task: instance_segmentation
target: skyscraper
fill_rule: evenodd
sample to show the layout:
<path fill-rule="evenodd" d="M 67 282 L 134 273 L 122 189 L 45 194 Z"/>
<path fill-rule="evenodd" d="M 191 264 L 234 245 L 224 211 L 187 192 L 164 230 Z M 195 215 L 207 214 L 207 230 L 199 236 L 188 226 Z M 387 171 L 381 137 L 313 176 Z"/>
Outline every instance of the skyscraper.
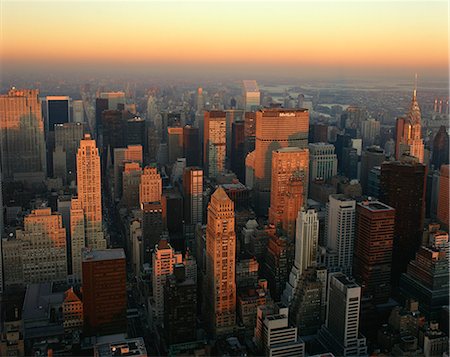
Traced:
<path fill-rule="evenodd" d="M 377 201 L 364 201 L 357 204 L 356 213 L 356 235 L 354 249 L 353 274 L 357 281 L 361 286 L 363 296 L 368 296 L 372 297 L 372 301 L 377 304 L 387 302 L 390 295 L 390 285 L 393 241 L 395 218 L 395 209 Z"/>
<path fill-rule="evenodd" d="M 2 119 L 0 125 L 1 141 L 1 157 L 3 178 L 6 180 L 12 180 L 25 181 L 30 183 L 41 182 L 45 179 L 47 169 L 46 164 L 46 149 L 44 137 L 44 124 L 41 111 L 41 103 L 38 98 L 39 90 L 20 90 L 13 88 L 7 92 L 9 93 L 0 96 L 0 116 Z"/>
<path fill-rule="evenodd" d="M 439 186 L 438 201 L 437 214 L 437 218 L 442 225 L 448 229 L 449 225 L 449 187 L 450 183 L 449 179 L 450 169 L 450 165 L 442 165 L 440 171 Z"/>
<path fill-rule="evenodd" d="M 327 217 L 326 232 L 327 236 L 326 240 L 327 256 L 326 266 L 332 271 L 341 271 L 349 275 L 352 273 L 353 256 L 355 228 L 355 216 L 356 202 L 342 194 L 333 194 L 329 196 L 329 202 L 327 205 Z"/>
<path fill-rule="evenodd" d="M 183 177 L 183 183 L 184 209 L 184 216 L 186 224 L 194 225 L 198 223 L 202 224 L 203 208 L 203 170 L 199 168 L 193 167 L 188 167 L 184 170 Z"/>
<path fill-rule="evenodd" d="M 396 158 L 398 161 L 403 153 L 407 152 L 418 159 L 420 163 L 424 163 L 424 145 L 421 130 L 421 113 L 419 105 L 417 101 L 417 73 L 416 76 L 416 80 L 409 110 L 405 118 L 398 118 L 396 128 Z"/>
<path fill-rule="evenodd" d="M 168 127 L 168 148 L 169 160 L 169 164 L 173 164 L 177 159 L 183 157 L 183 127 Z"/>
<path fill-rule="evenodd" d="M 246 157 L 245 148 L 245 142 L 244 121 L 232 122 L 231 148 L 231 152 L 230 159 L 231 163 L 230 165 L 231 169 L 236 175 L 240 182 L 245 182 L 245 155 Z"/>
<path fill-rule="evenodd" d="M 442 164 L 449 164 L 449 136 L 445 126 L 441 126 L 433 141 L 432 154 L 432 163 L 435 170 L 439 170 Z"/>
<path fill-rule="evenodd" d="M 205 306 L 205 316 L 207 316 L 209 329 L 214 336 L 231 333 L 235 327 L 236 321 L 236 307 L 235 260 L 236 236 L 234 229 L 235 225 L 234 203 L 227 195 L 221 186 L 214 193 L 208 206 L 208 213 L 206 235 L 206 265 L 205 298 L 203 299 Z"/>
<path fill-rule="evenodd" d="M 331 177 L 337 175 L 337 165 L 338 163 L 334 145 L 326 143 L 321 142 L 309 144 L 309 152 L 310 164 L 309 168 L 310 176 L 310 182 L 311 182 L 317 179 L 321 179 L 326 180 Z"/>
<path fill-rule="evenodd" d="M 155 246 L 152 256 L 152 283 L 153 293 L 155 322 L 158 324 L 163 321 L 164 313 L 164 287 L 166 282 L 166 278 L 173 273 L 174 265 L 182 263 L 182 257 L 181 253 L 176 253 L 172 247 L 164 237 Z"/>
<path fill-rule="evenodd" d="M 308 149 L 302 149 L 294 147 L 287 147 L 276 150 L 272 152 L 272 168 L 271 191 L 271 196 L 269 212 L 269 222 L 276 225 L 283 222 L 283 218 L 288 207 L 289 195 L 289 189 L 295 181 L 299 181 L 300 186 L 299 191 L 300 195 L 297 199 L 296 205 L 297 210 L 293 210 L 294 217 L 290 217 L 293 222 L 297 217 L 298 209 L 306 203 L 308 188 L 308 172 L 309 160 Z"/>
<path fill-rule="evenodd" d="M 82 256 L 83 294 L 83 309 L 84 331 L 87 336 L 126 333 L 126 312 L 127 304 L 126 281 L 126 261 L 123 249 L 111 249 L 97 250 L 85 249 Z"/>
<path fill-rule="evenodd" d="M 361 299 L 361 288 L 344 274 L 337 273 L 330 276 L 328 299 L 328 310 L 326 323 L 319 332 L 319 340 L 329 351 L 338 356 L 362 356 L 367 355 L 366 339 L 359 334 L 359 318 Z"/>
<path fill-rule="evenodd" d="M 376 166 L 380 166 L 382 162 L 386 160 L 385 154 L 383 149 L 378 146 L 371 146 L 362 152 L 361 161 L 361 171 L 360 180 L 363 192 L 363 193 L 367 194 L 368 190 L 368 179 L 370 170 Z"/>
<path fill-rule="evenodd" d="M 70 122 L 70 97 L 66 96 L 46 96 L 46 131 L 54 131 L 55 124 L 61 124 Z"/>
<path fill-rule="evenodd" d="M 141 176 L 141 181 L 139 187 L 139 200 L 141 208 L 144 203 L 153 202 L 160 202 L 162 193 L 162 179 L 160 175 L 157 171 L 157 167 L 145 167 Z"/>
<path fill-rule="evenodd" d="M 396 212 L 395 226 L 393 247 L 392 270 L 392 283 L 397 286 L 400 274 L 406 271 L 407 264 L 414 256 L 421 243 L 425 207 L 426 167 L 418 162 L 415 158 L 404 156 L 400 162 L 384 162 L 381 167 L 380 188 L 380 201 L 394 208 Z"/>
<path fill-rule="evenodd" d="M 81 281 L 82 277 L 82 249 L 86 247 L 85 230 L 85 221 L 84 212 L 80 200 L 76 198 L 72 198 L 71 202 L 70 211 L 70 220 L 71 254 L 71 262 L 73 279 L 77 281 Z"/>
<path fill-rule="evenodd" d="M 289 110 L 277 108 L 272 109 L 261 109 L 256 112 L 256 138 L 254 155 L 255 159 L 254 176 L 254 183 L 256 203 L 258 214 L 265 215 L 269 207 L 272 171 L 272 151 L 286 147 L 297 147 L 301 149 L 307 148 L 307 144 L 309 120 L 309 114 L 307 109 Z"/>
<path fill-rule="evenodd" d="M 257 109 L 260 105 L 260 93 L 259 88 L 256 81 L 254 80 L 244 80 L 243 83 L 243 92 L 244 110 L 247 112 L 253 111 Z"/>
<path fill-rule="evenodd" d="M 205 111 L 204 116 L 204 149 L 203 151 L 204 167 L 208 176 L 214 178 L 220 173 L 224 172 L 225 168 L 226 154 L 226 113 L 222 111 Z"/>
<path fill-rule="evenodd" d="M 87 247 L 94 249 L 102 249 L 106 248 L 106 242 L 104 238 L 102 227 L 102 201 L 101 180 L 100 159 L 95 140 L 92 140 L 90 134 L 85 134 L 83 139 L 81 140 L 77 155 L 77 179 L 78 199 L 83 210 L 85 223 L 85 236 Z"/>
<path fill-rule="evenodd" d="M 307 268 L 316 265 L 316 260 L 318 247 L 319 221 L 317 213 L 314 209 L 305 210 L 303 207 L 298 213 L 296 226 L 295 259 L 290 273 L 288 282 L 282 298 L 285 304 L 289 304 L 294 296 L 295 290 L 300 279 L 303 273 Z"/>
<path fill-rule="evenodd" d="M 186 166 L 195 166 L 200 165 L 202 161 L 200 152 L 201 148 L 199 134 L 199 128 L 193 127 L 187 124 L 183 129 L 183 154 L 186 159 Z M 203 131 L 201 134 L 203 135 Z"/>

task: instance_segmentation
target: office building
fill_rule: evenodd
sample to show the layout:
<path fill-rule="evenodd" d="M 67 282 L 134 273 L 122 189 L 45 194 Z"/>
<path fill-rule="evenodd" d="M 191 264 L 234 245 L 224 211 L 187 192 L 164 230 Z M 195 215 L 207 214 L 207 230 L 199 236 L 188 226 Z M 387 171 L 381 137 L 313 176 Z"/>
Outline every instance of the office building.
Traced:
<path fill-rule="evenodd" d="M 83 327 L 83 303 L 80 297 L 82 292 L 76 291 L 72 287 L 65 291 L 64 296 L 64 300 L 62 306 L 63 317 L 64 323 L 63 325 L 66 332 L 81 331 Z"/>
<path fill-rule="evenodd" d="M 154 321 L 157 325 L 163 322 L 164 314 L 164 287 L 166 282 L 166 278 L 173 273 L 174 265 L 182 263 L 182 257 L 181 253 L 176 253 L 172 247 L 165 238 L 162 238 L 155 246 L 152 256 L 152 279 L 153 297 L 154 303 L 153 307 L 154 317 Z"/>
<path fill-rule="evenodd" d="M 146 151 L 146 124 L 144 119 L 137 116 L 127 120 L 126 127 L 126 138 L 125 143 L 127 146 L 134 145 L 141 145 L 145 153 Z"/>
<path fill-rule="evenodd" d="M 126 332 L 126 313 L 127 303 L 126 280 L 126 259 L 123 249 L 108 249 L 98 250 L 84 249 L 82 253 L 83 314 L 84 326 L 84 331 L 87 336 L 98 335 L 105 335 Z"/>
<path fill-rule="evenodd" d="M 203 209 L 203 170 L 199 168 L 193 167 L 188 167 L 184 170 L 183 177 L 183 186 L 184 208 L 184 217 L 186 224 L 194 225 L 198 223 L 202 223 Z"/>
<path fill-rule="evenodd" d="M 169 164 L 173 164 L 177 159 L 183 157 L 183 140 L 184 136 L 183 133 L 184 129 L 181 127 L 167 127 L 168 135 L 168 148 L 169 160 Z"/>
<path fill-rule="evenodd" d="M 113 155 L 115 148 L 121 148 L 125 147 L 127 118 L 124 118 L 125 114 L 122 110 L 104 110 L 101 115 L 101 145 L 101 152 L 102 162 L 103 168 L 106 168 L 107 155 Z"/>
<path fill-rule="evenodd" d="M 122 204 L 130 210 L 133 208 L 136 208 L 140 207 L 139 192 L 140 183 L 141 183 L 142 170 L 139 163 L 133 162 L 125 163 L 124 168 L 122 175 Z"/>
<path fill-rule="evenodd" d="M 275 108 L 273 109 L 261 109 L 256 112 L 256 136 L 254 156 L 254 185 L 256 200 L 257 213 L 263 215 L 267 214 L 270 202 L 270 196 L 272 172 L 270 163 L 272 162 L 272 151 L 286 147 L 297 147 L 301 149 L 306 149 L 309 126 L 309 114 L 306 109 L 290 110 Z M 247 180 L 246 176 L 246 184 L 248 185 Z"/>
<path fill-rule="evenodd" d="M 337 173 L 337 157 L 335 153 L 334 154 L 335 149 L 334 145 L 323 142 L 316 142 L 318 143 L 309 144 L 309 157 L 310 161 L 309 165 L 310 181 L 311 182 L 318 179 L 322 180 L 326 180 L 331 177 L 335 176 Z"/>
<path fill-rule="evenodd" d="M 369 172 L 367 180 L 367 196 L 376 198 L 380 197 L 380 184 L 381 170 L 381 166 L 374 166 Z"/>
<path fill-rule="evenodd" d="M 345 147 L 347 148 L 343 148 L 342 165 L 343 165 L 341 173 L 345 176 L 351 180 L 353 179 L 357 179 L 358 177 L 358 163 L 359 159 L 357 151 L 359 151 L 355 148 L 351 147 Z"/>
<path fill-rule="evenodd" d="M 70 214 L 70 218 L 71 256 L 71 260 L 70 265 L 72 269 L 71 274 L 72 272 L 73 279 L 77 281 L 81 281 L 82 277 L 82 249 L 86 247 L 85 230 L 85 219 L 84 212 L 82 207 L 81 202 L 78 198 L 75 197 L 71 199 Z"/>
<path fill-rule="evenodd" d="M 403 153 L 408 153 L 419 160 L 419 163 L 424 163 L 424 145 L 421 130 L 421 113 L 419 105 L 417 101 L 417 84 L 416 82 L 409 110 L 406 117 L 397 118 L 396 127 L 396 159 L 399 161 Z M 416 76 L 416 81 L 417 83 L 417 74 Z"/>
<path fill-rule="evenodd" d="M 269 222 L 276 225 L 281 223 L 286 212 L 289 190 L 289 186 L 293 185 L 293 181 L 299 181 L 300 185 L 299 192 L 301 193 L 298 199 L 297 205 L 294 217 L 289 217 L 291 221 L 295 221 L 299 209 L 306 203 L 308 188 L 308 172 L 309 160 L 308 149 L 302 149 L 295 147 L 287 147 L 276 150 L 272 152 L 272 173 L 270 197 Z"/>
<path fill-rule="evenodd" d="M 311 143 L 327 143 L 328 141 L 328 124 L 317 123 L 310 126 L 309 139 L 308 141 Z M 300 109 L 303 106 L 299 106 Z"/>
<path fill-rule="evenodd" d="M 341 129 L 347 129 L 354 130 L 355 132 L 361 129 L 361 123 L 365 120 L 366 112 L 364 108 L 359 107 L 351 105 L 344 112 L 341 116 Z"/>
<path fill-rule="evenodd" d="M 326 244 L 327 256 L 325 264 L 330 271 L 340 271 L 351 276 L 352 270 L 355 233 L 355 227 L 356 201 L 342 194 L 334 194 L 329 196 L 329 201 L 327 205 L 326 220 Z"/>
<path fill-rule="evenodd" d="M 1 133 L 1 140 L 2 172 L 4 180 L 23 181 L 27 183 L 40 183 L 45 179 L 47 170 L 46 161 L 46 147 L 44 137 L 44 124 L 41 111 L 41 103 L 38 98 L 39 90 L 20 90 L 13 88 L 6 94 L 0 95 L 0 117 L 2 118 Z"/>
<path fill-rule="evenodd" d="M 392 283 L 397 286 L 401 273 L 405 272 L 408 262 L 413 258 L 421 243 L 425 209 L 426 167 L 418 162 L 415 158 L 404 156 L 402 161 L 390 162 L 386 162 L 381 165 L 380 190 L 380 201 L 394 208 L 396 212 L 392 265 Z"/>
<path fill-rule="evenodd" d="M 102 99 L 106 99 L 107 101 L 107 109 L 112 110 L 120 109 L 120 108 L 126 104 L 125 95 L 125 93 L 121 91 L 116 91 L 118 92 L 101 92 L 100 94 L 100 98 Z"/>
<path fill-rule="evenodd" d="M 361 161 L 361 170 L 360 181 L 362 188 L 363 193 L 368 194 L 368 186 L 369 174 L 372 168 L 380 166 L 386 159 L 386 157 L 383 149 L 378 146 L 371 146 L 362 152 Z"/>
<path fill-rule="evenodd" d="M 432 158 L 431 162 L 435 170 L 439 170 L 442 165 L 449 164 L 449 136 L 445 126 L 441 126 L 433 140 L 432 154 Z"/>
<path fill-rule="evenodd" d="M 143 218 L 143 243 L 144 259 L 144 263 L 151 263 L 152 250 L 159 241 L 163 232 L 163 217 L 162 206 L 161 202 L 144 202 L 141 207 Z"/>
<path fill-rule="evenodd" d="M 73 100 L 72 103 L 72 114 L 73 112 L 72 118 L 72 122 L 77 123 L 84 123 L 85 121 L 84 105 L 82 100 Z"/>
<path fill-rule="evenodd" d="M 368 118 L 367 120 L 362 121 L 361 126 L 361 132 L 362 142 L 364 147 L 368 147 L 373 145 L 378 144 L 378 143 L 380 139 L 380 121 L 377 120 L 372 118 Z"/>
<path fill-rule="evenodd" d="M 429 238 L 428 242 L 420 247 L 415 258 L 409 262 L 406 273 L 402 274 L 400 280 L 400 291 L 405 297 L 416 299 L 419 303 L 419 310 L 430 320 L 438 320 L 443 306 L 447 306 L 449 302 L 449 252 L 448 233 L 438 230 L 429 233 Z"/>
<path fill-rule="evenodd" d="M 76 156 L 80 143 L 84 136 L 85 130 L 85 125 L 82 123 L 66 123 L 62 124 L 57 124 L 54 126 L 55 150 L 62 150 L 63 154 L 63 163 L 66 171 L 63 174 L 63 183 L 69 184 L 76 179 Z M 58 162 L 57 158 L 55 154 L 53 159 L 54 163 Z M 57 175 L 57 171 L 54 170 L 54 177 L 62 177 Z"/>
<path fill-rule="evenodd" d="M 163 220 L 163 226 L 165 231 L 166 229 L 168 233 L 174 246 L 178 250 L 184 250 L 184 244 L 182 235 L 183 231 L 183 199 L 180 193 L 177 189 L 173 188 L 167 188 L 163 193 L 161 202 L 162 206 Z M 174 244 L 177 239 L 179 244 Z"/>
<path fill-rule="evenodd" d="M 53 131 L 56 124 L 61 124 L 70 122 L 70 103 L 71 99 L 67 96 L 46 96 L 46 132 Z"/>
<path fill-rule="evenodd" d="M 395 215 L 395 210 L 383 203 L 378 201 L 364 201 L 357 204 L 356 211 L 356 234 L 354 248 L 353 275 L 358 283 L 361 287 L 363 297 L 372 299 L 375 304 L 385 303 L 389 299 L 391 287 L 390 283 L 391 275 L 392 251 L 394 235 Z"/>
<path fill-rule="evenodd" d="M 254 80 L 244 80 L 243 83 L 243 102 L 245 112 L 250 112 L 255 110 L 259 108 L 260 104 L 260 93 L 258 85 L 256 81 Z"/>
<path fill-rule="evenodd" d="M 292 267 L 286 287 L 283 293 L 282 301 L 287 305 L 289 305 L 294 296 L 297 285 L 300 280 L 303 273 L 307 268 L 316 265 L 318 245 L 319 229 L 319 221 L 317 212 L 312 209 L 305 210 L 303 207 L 298 213 L 296 225 L 295 250 L 295 256 L 294 263 Z"/>
<path fill-rule="evenodd" d="M 283 356 L 292 356 L 301 357 L 305 356 L 305 344 L 303 340 L 298 337 L 298 329 L 289 325 L 289 308 L 281 304 L 269 305 L 258 306 L 257 315 L 257 319 L 255 331 L 255 341 L 259 352 L 268 357 Z"/>
<path fill-rule="evenodd" d="M 438 199 L 437 206 L 437 217 L 438 221 L 442 224 L 442 226 L 448 229 L 449 225 L 449 189 L 450 183 L 449 179 L 450 169 L 450 165 L 442 165 L 440 170 L 439 185 Z"/>
<path fill-rule="evenodd" d="M 233 122 L 231 130 L 231 154 L 230 158 L 231 164 L 231 169 L 236 175 L 240 182 L 244 182 L 245 180 L 245 133 L 244 129 L 245 129 L 243 120 L 238 122 Z"/>
<path fill-rule="evenodd" d="M 139 200 L 141 207 L 144 203 L 155 202 L 160 202 L 162 194 L 162 179 L 160 175 L 157 171 L 157 167 L 145 167 L 143 170 L 139 187 Z"/>
<path fill-rule="evenodd" d="M 77 181 L 78 199 L 84 212 L 85 230 L 85 238 L 87 247 L 94 249 L 102 249 L 106 248 L 106 241 L 104 237 L 102 226 L 102 202 L 101 179 L 100 159 L 95 140 L 92 140 L 90 134 L 85 134 L 83 139 L 81 140 L 77 155 Z"/>
<path fill-rule="evenodd" d="M 182 264 L 176 264 L 173 268 L 173 274 L 167 276 L 164 288 L 164 329 L 166 334 L 167 342 L 169 345 L 196 341 L 197 301 L 197 290 L 196 281 L 186 275 L 186 267 Z"/>
<path fill-rule="evenodd" d="M 66 234 L 65 229 L 62 224 L 62 216 L 56 213 L 52 213 L 50 208 L 43 208 L 34 210 L 24 218 L 23 228 L 16 230 L 15 239 L 2 241 L 5 287 L 13 284 L 22 285 L 45 282 L 54 282 L 61 283 L 66 281 L 67 275 Z"/>
<path fill-rule="evenodd" d="M 199 128 L 193 127 L 187 124 L 183 129 L 183 155 L 186 159 L 186 166 L 196 166 L 200 165 L 202 161 L 200 153 L 201 149 L 199 134 Z"/>
<path fill-rule="evenodd" d="M 148 357 L 147 351 L 145 345 L 144 339 L 141 337 L 136 338 L 128 339 L 116 337 L 114 341 L 102 343 L 97 343 L 94 347 L 94 357 L 128 356 L 141 357 Z"/>
<path fill-rule="evenodd" d="M 256 113 L 254 112 L 245 112 L 244 115 L 244 128 L 245 140 L 244 145 L 246 154 L 255 150 L 255 146 L 256 126 Z"/>
<path fill-rule="evenodd" d="M 359 319 L 361 299 L 361 288 L 344 274 L 337 273 L 330 276 L 328 299 L 328 307 L 326 324 L 321 329 L 318 334 L 320 343 L 335 355 L 340 356 L 367 356 L 367 350 L 366 339 L 359 332 Z"/>
<path fill-rule="evenodd" d="M 208 177 L 215 178 L 219 174 L 224 172 L 226 159 L 226 113 L 222 111 L 205 111 L 204 116 L 204 144 L 203 151 L 204 167 Z"/>
<path fill-rule="evenodd" d="M 233 332 L 236 322 L 236 297 L 235 266 L 236 262 L 235 255 L 236 244 L 234 204 L 232 200 L 228 197 L 223 189 L 219 186 L 211 197 L 211 200 L 208 206 L 208 213 L 206 235 L 206 272 L 204 296 L 205 316 L 207 316 L 207 324 L 211 333 L 215 336 L 225 335 Z"/>
<path fill-rule="evenodd" d="M 113 195 L 115 199 L 120 199 L 122 192 L 122 175 L 125 162 L 132 162 L 139 163 L 141 166 L 143 162 L 143 149 L 141 145 L 129 145 L 128 147 L 120 148 L 115 148 L 113 156 L 113 166 L 114 188 Z M 111 160 L 107 160 L 107 173 L 110 169 Z"/>

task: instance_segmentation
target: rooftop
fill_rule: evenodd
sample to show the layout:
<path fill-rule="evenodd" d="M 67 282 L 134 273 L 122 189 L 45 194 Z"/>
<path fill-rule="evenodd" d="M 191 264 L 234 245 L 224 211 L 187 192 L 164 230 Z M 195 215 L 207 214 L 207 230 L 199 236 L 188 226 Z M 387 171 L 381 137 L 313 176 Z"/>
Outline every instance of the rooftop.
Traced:
<path fill-rule="evenodd" d="M 84 249 L 82 253 L 83 257 L 82 256 L 83 262 L 88 261 L 99 261 L 106 260 L 125 259 L 125 254 L 123 249 L 121 248 L 118 248 L 114 249 L 108 249 L 98 250 Z"/>
<path fill-rule="evenodd" d="M 379 201 L 363 201 L 359 203 L 358 204 L 358 205 L 364 208 L 373 212 L 380 211 L 390 211 L 395 209 Z"/>
<path fill-rule="evenodd" d="M 256 80 L 243 80 L 243 85 L 246 92 L 259 92 L 259 88 L 257 83 Z"/>
<path fill-rule="evenodd" d="M 109 343 L 97 344 L 94 351 L 94 356 L 99 357 L 125 356 L 147 356 L 147 352 L 146 350 L 144 341 L 142 337 L 131 339 L 126 339 Z"/>
<path fill-rule="evenodd" d="M 28 285 L 25 296 L 23 307 L 23 320 L 44 320 L 48 319 L 48 313 L 49 306 L 56 304 L 62 304 L 64 297 L 64 293 L 53 293 L 53 287 L 52 283 L 42 283 L 40 284 L 32 284 Z"/>

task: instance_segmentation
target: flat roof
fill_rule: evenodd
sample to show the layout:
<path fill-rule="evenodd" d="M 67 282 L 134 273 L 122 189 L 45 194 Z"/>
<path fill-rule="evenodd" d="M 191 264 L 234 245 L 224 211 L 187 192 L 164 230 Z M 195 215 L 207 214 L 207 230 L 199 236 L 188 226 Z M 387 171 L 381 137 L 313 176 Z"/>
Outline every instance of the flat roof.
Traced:
<path fill-rule="evenodd" d="M 373 212 L 382 211 L 392 211 L 395 209 L 379 201 L 364 201 L 359 203 L 358 204 L 358 205 L 368 210 Z"/>
<path fill-rule="evenodd" d="M 137 338 L 120 340 L 109 343 L 97 344 L 95 347 L 95 356 L 101 357 L 118 356 L 147 356 L 147 352 L 146 350 L 144 341 L 142 337 Z"/>
<path fill-rule="evenodd" d="M 114 249 L 108 249 L 96 250 L 84 249 L 82 253 L 82 256 L 83 262 L 88 261 L 99 261 L 106 260 L 125 259 L 125 254 L 123 248 L 116 248 Z"/>

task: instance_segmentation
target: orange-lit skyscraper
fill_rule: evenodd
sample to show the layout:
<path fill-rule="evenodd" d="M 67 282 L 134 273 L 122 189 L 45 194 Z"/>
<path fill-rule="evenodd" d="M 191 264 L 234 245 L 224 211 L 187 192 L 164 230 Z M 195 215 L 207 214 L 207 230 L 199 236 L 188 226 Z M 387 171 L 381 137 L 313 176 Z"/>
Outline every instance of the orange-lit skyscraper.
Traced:
<path fill-rule="evenodd" d="M 256 200 L 256 206 L 259 214 L 265 215 L 269 206 L 272 170 L 272 152 L 283 147 L 292 147 L 307 148 L 309 125 L 309 115 L 307 109 L 288 110 L 276 108 L 278 109 L 261 109 L 256 112 L 256 132 L 255 151 L 254 184 Z"/>
<path fill-rule="evenodd" d="M 183 175 L 183 184 L 184 206 L 184 219 L 187 224 L 194 225 L 198 223 L 202 224 L 203 210 L 203 169 L 196 167 L 189 167 L 185 169 Z"/>
<path fill-rule="evenodd" d="M 386 303 L 390 295 L 390 290 L 391 268 L 395 218 L 395 210 L 389 206 L 377 201 L 365 201 L 357 204 L 356 215 L 356 234 L 354 251 L 353 270 L 353 274 L 361 286 L 363 296 L 371 296 L 374 303 Z"/>
<path fill-rule="evenodd" d="M 213 335 L 223 335 L 232 332 L 236 323 L 236 309 L 235 258 L 236 241 L 234 203 L 227 195 L 223 188 L 219 187 L 214 193 L 208 206 L 208 213 L 206 235 L 206 276 L 204 296 L 203 300 L 205 305 L 205 316 L 209 319 L 208 326 Z"/>
<path fill-rule="evenodd" d="M 204 167 L 209 177 L 215 177 L 225 170 L 226 150 L 226 113 L 223 111 L 205 111 L 204 116 L 204 157 Z"/>
<path fill-rule="evenodd" d="M 41 109 L 41 103 L 38 98 L 39 90 L 20 90 L 13 88 L 5 95 L 0 95 L 0 115 L 1 155 L 2 173 L 5 180 L 15 180 L 29 182 L 41 182 L 45 179 L 46 173 L 46 147 L 44 137 L 44 124 Z"/>
<path fill-rule="evenodd" d="M 298 207 L 297 211 L 292 213 L 291 221 L 295 222 L 299 208 L 306 203 L 308 188 L 308 176 L 309 156 L 308 149 L 302 149 L 295 147 L 287 147 L 276 150 L 272 152 L 272 167 L 271 194 L 269 213 L 269 222 L 276 225 L 282 222 L 288 207 L 288 203 L 294 204 L 293 212 Z M 290 198 L 295 194 L 294 189 L 295 183 L 297 183 L 300 195 L 295 202 L 291 202 Z"/>
<path fill-rule="evenodd" d="M 417 83 L 415 85 L 409 111 L 406 118 L 398 118 L 396 126 L 396 159 L 399 160 L 402 154 L 408 151 L 411 156 L 417 157 L 420 163 L 424 163 L 424 145 L 421 130 L 421 113 L 419 105 L 417 101 Z M 417 74 L 416 76 L 416 82 L 417 80 Z"/>
<path fill-rule="evenodd" d="M 102 249 L 106 248 L 106 242 L 104 238 L 102 227 L 102 201 L 101 182 L 100 159 L 95 140 L 91 139 L 90 134 L 85 134 L 84 139 L 81 140 L 77 155 L 77 179 L 78 199 L 84 212 L 85 228 L 85 234 L 86 246 L 93 249 Z"/>
<path fill-rule="evenodd" d="M 449 188 L 450 180 L 449 182 L 450 165 L 442 165 L 440 170 L 438 202 L 437 217 L 441 224 L 448 229 L 449 225 Z"/>
<path fill-rule="evenodd" d="M 162 193 L 162 180 L 160 175 L 157 171 L 157 167 L 145 167 L 141 176 L 141 181 L 139 187 L 139 198 L 141 209 L 144 203 L 155 202 L 160 202 Z"/>
<path fill-rule="evenodd" d="M 84 330 L 87 336 L 112 334 L 119 333 L 126 333 L 127 324 L 126 315 L 127 302 L 126 283 L 126 259 L 123 249 L 112 249 L 96 250 L 84 249 L 82 257 L 83 291 L 83 300 Z"/>

